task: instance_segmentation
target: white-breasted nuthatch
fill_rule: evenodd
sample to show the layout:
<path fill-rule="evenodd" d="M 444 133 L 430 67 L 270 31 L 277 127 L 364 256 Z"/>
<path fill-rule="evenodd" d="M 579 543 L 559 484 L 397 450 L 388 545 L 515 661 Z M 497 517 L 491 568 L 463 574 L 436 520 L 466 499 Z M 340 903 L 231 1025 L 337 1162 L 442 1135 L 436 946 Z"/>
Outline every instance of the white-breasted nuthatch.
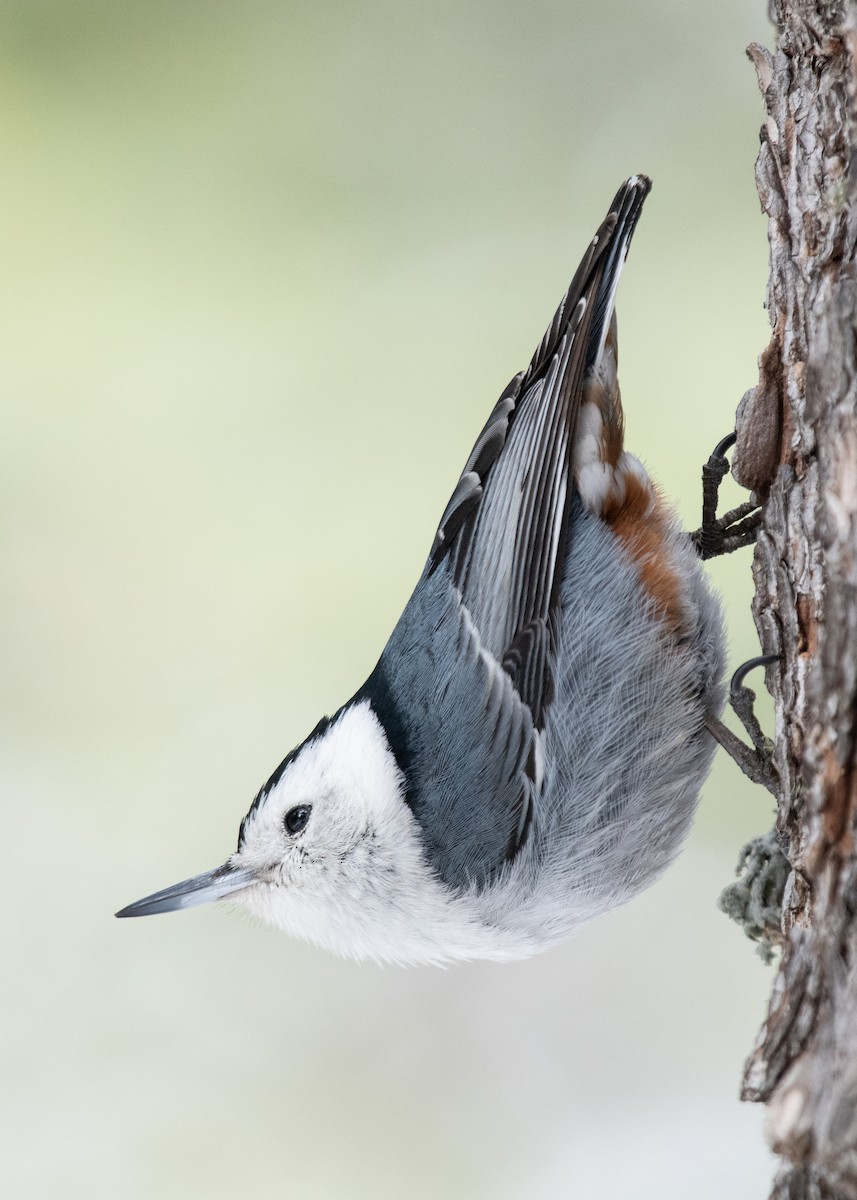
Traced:
<path fill-rule="evenodd" d="M 287 756 L 257 795 L 241 824 L 237 849 L 223 866 L 138 901 L 116 915 L 138 917 L 228 897 L 269 922 L 346 956 L 405 961 L 522 957 L 556 942 L 582 923 L 626 901 L 661 874 L 683 843 L 716 746 L 704 723 L 721 711 L 722 630 L 720 614 L 690 542 L 639 461 L 624 450 L 614 308 L 618 279 L 651 181 L 635 175 L 621 187 L 527 369 L 514 378 L 490 413 L 443 515 L 423 573 L 374 671 L 355 695 Z"/>

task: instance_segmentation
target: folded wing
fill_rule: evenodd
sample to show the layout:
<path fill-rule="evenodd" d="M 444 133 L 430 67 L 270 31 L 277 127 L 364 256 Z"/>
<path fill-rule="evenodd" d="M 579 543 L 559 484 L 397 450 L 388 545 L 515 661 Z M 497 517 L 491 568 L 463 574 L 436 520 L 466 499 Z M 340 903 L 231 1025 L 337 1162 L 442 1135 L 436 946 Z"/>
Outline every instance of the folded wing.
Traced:
<path fill-rule="evenodd" d="M 450 887 L 482 886 L 517 853 L 529 829 L 542 787 L 544 718 L 552 699 L 560 588 L 567 546 L 573 487 L 575 434 L 585 383 L 602 355 L 612 316 L 617 282 L 637 217 L 650 186 L 648 179 L 634 176 L 619 191 L 527 369 L 514 379 L 493 408 L 445 510 L 422 578 L 364 692 L 380 716 L 404 774 L 408 801 L 421 825 L 428 853 L 439 875 Z"/>

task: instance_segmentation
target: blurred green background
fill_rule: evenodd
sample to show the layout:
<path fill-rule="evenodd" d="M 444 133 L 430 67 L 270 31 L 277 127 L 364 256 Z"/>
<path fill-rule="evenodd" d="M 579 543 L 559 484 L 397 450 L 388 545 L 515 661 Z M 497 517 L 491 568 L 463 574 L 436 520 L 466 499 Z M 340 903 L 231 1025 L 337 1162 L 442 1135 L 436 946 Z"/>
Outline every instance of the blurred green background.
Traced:
<path fill-rule="evenodd" d="M 765 340 L 766 237 L 751 173 L 762 112 L 744 45 L 771 38 L 762 3 L 655 0 L 634 6 L 552 2 L 314 3 L 202 0 L 3 0 L 0 10 L 2 401 L 2 702 L 3 968 L 0 998 L 3 1192 L 8 1196 L 192 1200 L 263 1196 L 635 1200 L 761 1197 L 771 1169 L 758 1110 L 736 1102 L 741 1068 L 762 1017 L 771 972 L 714 906 L 744 840 L 770 825 L 769 798 L 719 758 L 688 849 L 660 885 L 560 948 L 531 962 L 401 970 L 341 962 L 218 908 L 126 924 L 111 917 L 118 906 L 224 859 L 252 793 L 288 749 L 364 680 L 407 598 L 471 442 L 507 379 L 526 362 L 620 180 L 638 170 L 656 181 L 622 284 L 619 315 L 629 445 L 648 463 L 691 527 L 698 522 L 700 464 L 730 425 Z M 727 606 L 733 664 L 755 652 L 748 552 L 710 568 Z"/>

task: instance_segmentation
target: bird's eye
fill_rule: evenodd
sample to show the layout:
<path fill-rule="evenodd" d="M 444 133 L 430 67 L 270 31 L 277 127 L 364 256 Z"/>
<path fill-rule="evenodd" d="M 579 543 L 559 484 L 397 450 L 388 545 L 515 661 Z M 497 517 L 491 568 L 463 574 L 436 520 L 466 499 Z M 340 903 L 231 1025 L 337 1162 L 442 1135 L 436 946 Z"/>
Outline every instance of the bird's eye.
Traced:
<path fill-rule="evenodd" d="M 301 832 L 305 827 L 308 821 L 311 811 L 311 806 L 307 805 L 299 805 L 292 808 L 285 814 L 284 821 L 285 828 L 289 834 L 295 835 Z"/>

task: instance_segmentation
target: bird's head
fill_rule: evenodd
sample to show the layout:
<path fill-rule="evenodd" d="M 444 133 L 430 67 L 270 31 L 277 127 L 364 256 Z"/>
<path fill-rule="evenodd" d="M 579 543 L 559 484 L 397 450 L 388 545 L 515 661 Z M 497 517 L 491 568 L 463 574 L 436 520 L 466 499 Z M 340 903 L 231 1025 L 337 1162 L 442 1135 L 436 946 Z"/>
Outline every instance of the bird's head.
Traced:
<path fill-rule="evenodd" d="M 258 794 L 241 823 L 237 849 L 223 865 L 144 898 L 120 911 L 117 916 L 140 916 L 176 910 L 227 898 L 272 924 L 348 956 L 397 957 L 384 949 L 384 929 L 398 924 L 390 908 L 396 908 L 401 892 L 431 881 L 414 817 L 405 802 L 401 775 L 382 728 L 367 699 L 346 706 L 334 719 L 322 721 L 304 743 L 289 755 Z"/>

